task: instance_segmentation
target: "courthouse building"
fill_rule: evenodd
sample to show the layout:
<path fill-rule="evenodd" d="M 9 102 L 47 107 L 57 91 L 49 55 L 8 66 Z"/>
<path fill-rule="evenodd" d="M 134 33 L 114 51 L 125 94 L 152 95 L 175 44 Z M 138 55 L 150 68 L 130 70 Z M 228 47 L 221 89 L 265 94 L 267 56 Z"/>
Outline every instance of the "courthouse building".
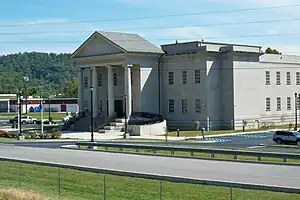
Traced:
<path fill-rule="evenodd" d="M 93 105 L 94 115 L 104 118 L 115 114 L 120 118 L 124 116 L 125 103 L 128 117 L 133 112 L 149 112 L 163 115 L 167 120 L 169 128 L 192 128 L 196 119 L 205 127 L 209 129 L 235 129 L 240 128 L 243 120 L 247 122 L 247 126 L 258 127 L 268 123 L 289 123 L 294 121 L 295 92 L 300 93 L 300 57 L 288 55 L 274 55 L 264 54 L 261 46 L 207 42 L 201 41 L 167 44 L 158 47 L 137 35 L 133 34 L 110 32 L 100 32 L 96 31 L 72 54 L 72 59 L 79 69 L 78 90 L 78 100 L 80 112 L 91 111 L 90 86 L 93 86 Z"/>

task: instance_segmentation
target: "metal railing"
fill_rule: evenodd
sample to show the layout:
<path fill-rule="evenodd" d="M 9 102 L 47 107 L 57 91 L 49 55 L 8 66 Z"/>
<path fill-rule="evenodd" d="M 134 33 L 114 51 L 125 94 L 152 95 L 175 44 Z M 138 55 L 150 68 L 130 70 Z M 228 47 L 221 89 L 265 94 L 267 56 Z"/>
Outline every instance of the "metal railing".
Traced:
<path fill-rule="evenodd" d="M 232 155 L 234 160 L 238 160 L 238 156 L 246 156 L 257 157 L 257 161 L 262 161 L 262 157 L 275 158 L 281 158 L 283 163 L 286 163 L 288 159 L 300 159 L 300 154 L 290 153 L 267 152 L 261 152 L 241 150 L 218 149 L 206 148 L 192 148 L 188 147 L 168 146 L 159 146 L 147 145 L 127 144 L 105 143 L 103 143 L 79 142 L 75 144 L 79 147 L 83 146 L 92 147 L 104 147 L 106 151 L 110 147 L 117 148 L 121 150 L 119 151 L 123 151 L 123 149 L 135 149 L 137 153 L 140 150 L 152 150 L 154 155 L 155 154 L 159 151 L 169 151 L 173 157 L 176 151 L 177 152 L 188 152 L 192 157 L 196 153 L 205 153 L 210 154 L 210 158 L 215 158 L 216 153 L 217 154 L 228 155 Z"/>

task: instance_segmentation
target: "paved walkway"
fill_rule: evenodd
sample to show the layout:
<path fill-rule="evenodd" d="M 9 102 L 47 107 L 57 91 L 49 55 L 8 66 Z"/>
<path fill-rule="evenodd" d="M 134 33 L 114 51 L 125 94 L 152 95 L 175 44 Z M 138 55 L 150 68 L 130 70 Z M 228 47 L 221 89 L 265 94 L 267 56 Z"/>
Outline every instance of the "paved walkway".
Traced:
<path fill-rule="evenodd" d="M 66 132 L 62 134 L 62 139 L 77 139 L 88 140 L 92 137 L 90 132 Z M 96 133 L 98 132 L 94 133 L 94 138 L 97 140 L 108 140 L 119 139 L 123 139 L 123 135 L 104 134 Z M 248 132 L 221 134 L 214 135 L 210 135 L 204 136 L 207 138 L 218 137 L 231 136 L 239 134 L 257 134 L 267 132 L 265 131 L 257 131 L 255 132 Z M 138 139 L 157 140 L 165 140 L 165 136 L 128 136 L 127 138 L 134 139 Z M 189 139 L 201 139 L 202 137 L 203 136 L 187 137 L 174 137 L 168 136 L 168 141 L 177 141 Z M 202 141 L 200 142 L 211 143 L 215 141 L 213 141 Z M 274 130 L 267 130 L 270 131 L 276 131 Z"/>

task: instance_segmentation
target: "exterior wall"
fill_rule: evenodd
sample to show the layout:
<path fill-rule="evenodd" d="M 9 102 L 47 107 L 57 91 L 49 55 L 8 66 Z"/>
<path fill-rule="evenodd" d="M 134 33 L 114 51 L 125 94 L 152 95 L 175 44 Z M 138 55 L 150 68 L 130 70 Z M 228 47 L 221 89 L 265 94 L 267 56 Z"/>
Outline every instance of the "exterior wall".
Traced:
<path fill-rule="evenodd" d="M 286 59 L 285 62 L 279 61 L 282 56 L 280 55 L 262 55 L 259 59 L 264 61 L 258 63 L 256 58 L 248 58 L 248 61 L 238 61 L 246 59 L 239 57 L 237 57 L 234 64 L 235 68 L 234 76 L 235 78 L 235 119 L 237 128 L 241 128 L 241 121 L 246 120 L 250 126 L 254 126 L 255 122 L 261 125 L 265 123 L 274 123 L 278 124 L 287 123 L 294 123 L 294 112 L 295 106 L 294 93 L 300 91 L 300 85 L 296 85 L 296 72 L 300 72 L 299 68 L 300 60 L 293 64 Z M 270 97 L 271 101 L 271 111 L 266 111 L 266 97 Z M 265 72 L 270 70 L 270 78 L 271 84 L 266 86 L 266 79 Z M 281 81 L 281 85 L 276 85 L 276 71 L 280 72 Z M 286 72 L 290 72 L 291 76 L 291 85 L 287 85 L 286 80 Z M 281 110 L 277 111 L 277 97 L 281 97 Z M 287 110 L 287 97 L 291 97 L 291 110 Z"/>
<path fill-rule="evenodd" d="M 154 136 L 163 135 L 165 134 L 167 129 L 167 125 L 166 121 L 162 121 L 164 122 L 148 125 L 129 125 L 128 127 L 131 136 Z"/>
<path fill-rule="evenodd" d="M 221 124 L 222 119 L 221 112 L 220 112 L 222 108 L 221 105 L 222 94 L 221 71 L 221 63 L 218 57 L 219 56 L 208 56 L 207 59 L 206 79 L 206 93 L 207 95 L 206 102 L 203 106 L 203 110 L 206 111 L 209 122 L 209 129 L 219 129 Z"/>
<path fill-rule="evenodd" d="M 206 55 L 196 54 L 198 55 L 184 55 L 168 56 L 164 57 L 163 63 L 161 71 L 162 75 L 162 108 L 163 114 L 167 119 L 169 128 L 191 129 L 194 125 L 193 121 L 198 120 L 201 122 L 202 126 L 207 127 L 207 115 L 206 110 L 203 106 L 207 104 L 206 82 L 207 80 L 206 73 L 207 63 L 207 59 Z M 202 113 L 195 113 L 195 100 L 200 99 L 202 105 L 201 109 Z M 188 113 L 182 113 L 182 99 L 188 99 Z M 196 84 L 194 78 L 195 69 L 200 69 L 200 84 Z M 169 100 L 175 100 L 175 113 L 169 113 Z M 168 72 L 172 72 L 170 71 L 174 72 L 174 85 L 169 85 L 168 80 Z M 187 84 L 182 84 L 182 71 L 187 71 Z"/>
<path fill-rule="evenodd" d="M 224 54 L 219 57 L 221 64 L 221 80 L 220 78 L 221 84 L 221 111 L 220 109 L 221 115 L 221 120 L 219 124 L 218 125 L 219 128 L 225 129 L 229 129 L 234 128 L 234 105 L 234 84 L 233 59 L 232 55 L 228 54 Z"/>

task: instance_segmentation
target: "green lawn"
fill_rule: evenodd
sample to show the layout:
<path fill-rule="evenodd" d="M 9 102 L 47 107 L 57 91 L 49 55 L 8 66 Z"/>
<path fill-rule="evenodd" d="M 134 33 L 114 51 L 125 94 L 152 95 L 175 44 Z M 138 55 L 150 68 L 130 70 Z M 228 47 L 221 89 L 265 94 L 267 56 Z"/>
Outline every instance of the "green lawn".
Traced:
<path fill-rule="evenodd" d="M 66 113 L 51 112 L 50 114 L 53 120 L 59 120 L 64 116 L 66 116 Z M 18 115 L 18 113 L 1 113 L 0 115 L 0 119 L 8 119 L 14 117 Z M 28 113 L 28 116 L 34 117 L 40 119 L 41 117 L 41 113 Z M 48 112 L 44 112 L 43 115 L 43 116 L 45 119 L 48 118 Z M 23 114 L 21 115 L 26 115 L 24 114 Z"/>
<path fill-rule="evenodd" d="M 25 190 L 32 189 L 50 197 L 50 199 L 57 199 L 58 191 L 58 169 L 54 168 L 0 161 L 0 184 L 1 188 L 20 188 Z M 65 169 L 61 169 L 61 195 L 60 199 L 85 200 L 96 200 L 103 199 L 104 178 L 104 174 L 98 174 Z M 154 180 L 106 175 L 106 189 L 107 199 L 112 200 L 148 200 L 159 199 L 159 193 L 160 183 L 158 180 Z M 229 200 L 229 188 L 178 183 L 162 182 L 163 199 L 166 200 L 225 200 Z M 259 200 L 300 200 L 300 195 L 294 194 L 279 193 L 264 191 L 260 191 L 237 189 L 233 188 L 233 200 L 248 200 L 252 199 Z"/>
<path fill-rule="evenodd" d="M 8 138 L 0 137 L 0 142 L 7 142 L 17 140 L 17 139 L 12 138 Z"/>

